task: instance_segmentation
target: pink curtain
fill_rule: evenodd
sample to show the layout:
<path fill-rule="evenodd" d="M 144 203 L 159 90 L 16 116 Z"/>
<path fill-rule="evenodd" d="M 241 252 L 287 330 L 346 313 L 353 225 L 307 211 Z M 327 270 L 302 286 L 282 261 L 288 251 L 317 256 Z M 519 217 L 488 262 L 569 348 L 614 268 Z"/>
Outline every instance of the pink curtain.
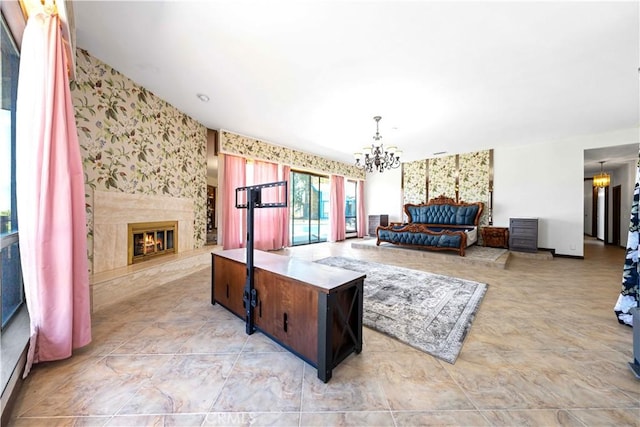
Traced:
<path fill-rule="evenodd" d="M 86 236 L 85 196 L 83 170 L 71 97 L 62 37 L 58 15 L 33 14 L 28 20 L 23 37 L 19 75 L 16 124 L 16 187 L 21 257 L 26 298 L 30 319 L 30 342 L 24 377 L 28 375 L 33 363 L 63 359 L 71 356 L 73 350 L 88 344 L 91 340 L 90 298 Z"/>
<path fill-rule="evenodd" d="M 223 249 L 234 249 L 244 247 L 244 238 L 243 233 L 245 229 L 246 217 L 246 209 L 237 209 L 235 206 L 236 188 L 246 186 L 246 159 L 235 156 L 224 155 L 224 170 L 220 187 L 222 190 L 222 208 L 223 224 L 222 235 Z"/>
<path fill-rule="evenodd" d="M 282 246 L 282 225 L 280 221 L 280 211 L 285 208 L 260 208 L 255 210 L 254 219 L 254 248 L 260 250 L 269 250 L 280 249 Z M 278 165 L 273 163 L 258 161 L 254 161 L 253 166 L 253 182 L 248 185 L 254 185 L 270 183 L 278 181 Z M 280 198 L 280 192 L 281 188 L 276 187 L 264 188 L 261 191 L 261 200 L 266 203 L 283 201 Z"/>
<path fill-rule="evenodd" d="M 361 180 L 357 182 L 357 237 L 362 238 L 367 235 L 367 228 L 368 224 L 365 212 L 365 206 L 364 189 L 365 181 Z"/>
<path fill-rule="evenodd" d="M 330 182 L 330 240 L 332 242 L 345 240 L 346 233 L 345 214 L 345 198 L 344 177 L 332 174 Z"/>

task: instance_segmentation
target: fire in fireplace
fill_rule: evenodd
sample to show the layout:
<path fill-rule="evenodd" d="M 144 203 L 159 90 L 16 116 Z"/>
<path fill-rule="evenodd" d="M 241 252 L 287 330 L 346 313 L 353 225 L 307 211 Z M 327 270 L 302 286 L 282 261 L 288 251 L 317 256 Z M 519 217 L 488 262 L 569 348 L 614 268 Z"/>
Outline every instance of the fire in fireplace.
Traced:
<path fill-rule="evenodd" d="M 132 264 L 150 259 L 151 258 L 176 252 L 177 244 L 177 221 L 166 221 L 162 222 L 132 223 L 128 224 L 128 264 Z"/>

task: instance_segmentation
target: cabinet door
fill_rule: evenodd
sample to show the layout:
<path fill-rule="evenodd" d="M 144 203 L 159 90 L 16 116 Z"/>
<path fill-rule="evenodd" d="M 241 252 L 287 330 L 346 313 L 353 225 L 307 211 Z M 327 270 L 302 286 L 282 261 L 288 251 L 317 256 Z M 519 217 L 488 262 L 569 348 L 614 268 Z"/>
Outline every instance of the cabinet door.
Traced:
<path fill-rule="evenodd" d="M 214 256 L 214 300 L 242 318 L 246 318 L 243 301 L 243 294 L 246 277 L 246 269 L 245 265 L 219 256 Z"/>
<path fill-rule="evenodd" d="M 317 291 L 310 287 L 290 279 L 256 269 L 255 276 L 255 287 L 258 294 L 258 304 L 255 312 L 255 322 L 256 326 L 283 344 L 313 363 L 317 363 L 318 318 L 317 314 L 318 300 Z"/>

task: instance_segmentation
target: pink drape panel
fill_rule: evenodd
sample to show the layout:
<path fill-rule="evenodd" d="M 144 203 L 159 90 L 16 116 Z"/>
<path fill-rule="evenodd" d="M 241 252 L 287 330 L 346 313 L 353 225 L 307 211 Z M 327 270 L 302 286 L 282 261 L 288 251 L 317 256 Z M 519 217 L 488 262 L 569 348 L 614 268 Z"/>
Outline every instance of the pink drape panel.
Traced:
<path fill-rule="evenodd" d="M 344 177 L 336 175 L 332 175 L 330 181 L 330 236 L 329 240 L 333 242 L 345 240 L 346 233 L 345 214 L 345 198 Z"/>
<path fill-rule="evenodd" d="M 235 188 L 246 186 L 246 159 L 228 155 L 224 155 L 224 171 L 220 188 L 222 188 L 222 204 L 223 226 L 222 235 L 223 249 L 232 249 L 244 247 L 244 239 L 243 235 L 244 225 L 246 221 L 246 209 L 235 209 Z"/>
<path fill-rule="evenodd" d="M 357 237 L 362 238 L 366 236 L 367 232 L 368 224 L 365 212 L 365 208 L 364 187 L 365 181 L 361 180 L 357 182 Z"/>
<path fill-rule="evenodd" d="M 255 210 L 254 219 L 254 248 L 260 250 L 272 250 L 282 248 L 282 225 L 280 221 L 281 216 L 280 211 L 285 208 L 260 208 Z M 277 164 L 260 161 L 253 162 L 253 182 L 248 185 L 266 184 L 278 181 L 278 166 Z M 280 195 L 281 188 L 274 187 L 261 189 L 261 200 L 266 203 L 282 201 Z"/>
<path fill-rule="evenodd" d="M 83 170 L 58 15 L 37 14 L 30 16 L 23 35 L 18 88 L 16 138 L 16 171 L 17 203 L 21 256 L 26 298 L 30 319 L 30 343 L 24 377 L 28 374 L 33 363 L 63 359 L 71 356 L 73 350 L 91 342 L 90 297 L 87 256 L 85 198 Z"/>

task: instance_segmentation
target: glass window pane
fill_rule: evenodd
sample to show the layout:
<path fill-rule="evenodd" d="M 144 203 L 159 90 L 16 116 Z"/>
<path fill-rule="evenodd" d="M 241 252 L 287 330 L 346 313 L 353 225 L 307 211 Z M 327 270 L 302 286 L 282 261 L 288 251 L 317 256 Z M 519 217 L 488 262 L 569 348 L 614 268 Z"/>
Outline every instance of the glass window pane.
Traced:
<path fill-rule="evenodd" d="M 315 243 L 327 240 L 329 223 L 328 219 L 329 209 L 329 178 L 316 175 L 291 171 L 291 180 L 290 196 L 291 204 L 291 217 L 290 221 L 292 245 Z"/>
<path fill-rule="evenodd" d="M 2 19 L 1 55 L 0 64 L 2 71 L 2 80 L 0 86 L 1 107 L 0 112 L 0 236 L 16 232 L 18 228 L 16 217 L 15 180 L 15 130 L 17 87 L 19 64 L 19 55 Z"/>
<path fill-rule="evenodd" d="M 166 249 L 173 249 L 174 245 L 174 231 L 172 230 L 167 230 L 167 234 Z"/>
<path fill-rule="evenodd" d="M 15 240 L 14 242 L 9 244 L 1 250 L 1 276 L 2 308 L 2 327 L 4 327 L 8 321 L 18 309 L 24 301 L 24 296 L 22 282 L 19 247 L 17 239 L 17 235 L 13 235 L 12 238 L 4 238 L 5 242 Z"/>
<path fill-rule="evenodd" d="M 356 198 L 357 186 L 357 182 L 355 181 L 347 180 L 345 183 L 345 224 L 347 233 L 352 233 L 357 232 L 357 202 Z"/>
<path fill-rule="evenodd" d="M 1 254 L 0 275 L 1 309 L 2 329 L 24 302 L 24 294 L 19 249 L 19 239 L 16 206 L 15 165 L 16 105 L 19 64 L 19 54 L 3 18 L 0 26 L 1 35 L 0 40 L 1 48 L 0 65 L 2 76 L 0 87 L 1 106 L 0 111 L 0 242 Z"/>

